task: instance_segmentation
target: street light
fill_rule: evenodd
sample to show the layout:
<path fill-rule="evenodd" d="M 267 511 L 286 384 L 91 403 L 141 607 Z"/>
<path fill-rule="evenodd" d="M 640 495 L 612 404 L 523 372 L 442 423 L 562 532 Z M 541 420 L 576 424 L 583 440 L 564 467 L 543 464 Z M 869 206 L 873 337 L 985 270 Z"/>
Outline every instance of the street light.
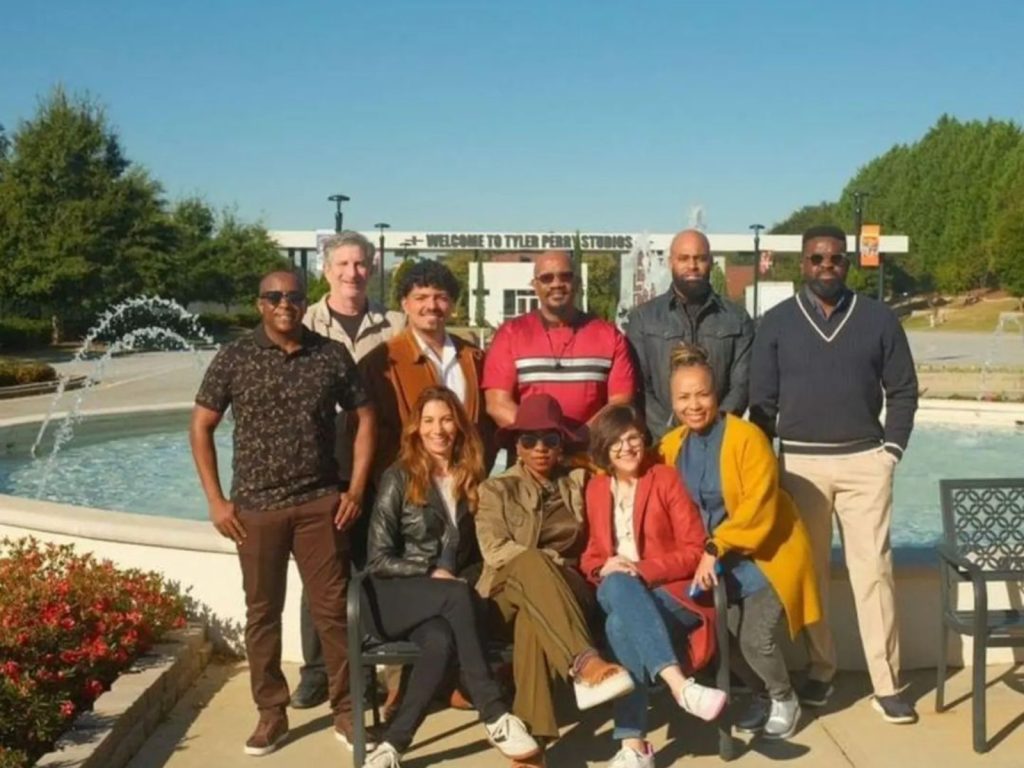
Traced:
<path fill-rule="evenodd" d="M 341 232 L 343 228 L 342 224 L 343 220 L 342 208 L 342 204 L 350 200 L 350 197 L 342 194 L 329 195 L 328 200 L 336 203 L 335 222 L 335 232 L 337 233 Z"/>
<path fill-rule="evenodd" d="M 379 231 L 379 268 L 380 272 L 379 279 L 379 300 L 383 306 L 385 302 L 385 268 L 384 264 L 385 244 L 385 239 L 384 230 L 391 227 L 389 223 L 380 222 L 374 225 Z"/>
<path fill-rule="evenodd" d="M 748 227 L 753 231 L 754 259 L 753 290 L 753 318 L 756 323 L 758 315 L 758 290 L 760 266 L 760 231 L 766 227 L 760 224 L 753 224 Z"/>

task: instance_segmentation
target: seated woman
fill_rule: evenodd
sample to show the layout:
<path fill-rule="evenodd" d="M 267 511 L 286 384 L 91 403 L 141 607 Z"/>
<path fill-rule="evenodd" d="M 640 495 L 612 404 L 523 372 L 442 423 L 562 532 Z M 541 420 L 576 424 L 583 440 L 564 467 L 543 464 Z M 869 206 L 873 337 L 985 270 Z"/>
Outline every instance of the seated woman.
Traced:
<path fill-rule="evenodd" d="M 593 477 L 585 488 L 589 539 L 581 560 L 581 570 L 597 588 L 597 598 L 606 615 L 605 628 L 608 642 L 617 659 L 629 669 L 637 688 L 628 696 L 616 700 L 614 737 L 623 743 L 611 763 L 612 768 L 654 768 L 654 749 L 646 740 L 648 700 L 647 684 L 661 678 L 679 707 L 704 720 L 714 720 L 721 712 L 727 701 L 725 692 L 698 684 L 686 674 L 707 664 L 714 652 L 713 607 L 698 606 L 688 595 L 689 585 L 703 552 L 704 529 L 700 516 L 672 468 L 646 460 L 642 420 L 630 405 L 609 406 L 591 425 L 590 449 L 593 462 L 607 473 Z M 681 664 L 674 647 L 686 645 L 686 657 Z"/>
<path fill-rule="evenodd" d="M 478 628 L 472 587 L 458 575 L 479 559 L 472 520 L 483 473 L 483 451 L 481 442 L 456 396 L 443 386 L 424 389 L 403 432 L 399 460 L 383 474 L 370 519 L 368 546 L 368 608 L 379 634 L 386 640 L 408 639 L 420 646 L 422 652 L 413 666 L 405 695 L 384 733 L 382 743 L 367 757 L 365 768 L 399 768 L 401 753 L 408 748 L 436 691 L 443 682 L 454 651 L 463 682 L 481 716 L 490 743 L 512 760 L 530 759 L 540 750 L 520 719 L 511 714 L 489 669 Z"/>
<path fill-rule="evenodd" d="M 676 468 L 699 507 L 708 535 L 694 581 L 706 590 L 716 584 L 719 570 L 725 579 L 730 602 L 740 605 L 739 645 L 743 658 L 757 676 L 750 682 L 762 691 L 736 725 L 741 732 L 763 733 L 766 738 L 787 739 L 795 733 L 801 712 L 781 650 L 774 641 L 774 632 L 785 616 L 791 636 L 822 618 L 808 536 L 790 497 L 779 488 L 776 456 L 761 429 L 737 417 L 720 414 L 713 372 L 705 352 L 700 347 L 681 345 L 673 352 L 670 363 L 670 390 L 676 419 L 682 425 L 664 436 L 659 447 L 665 463 Z"/>
<path fill-rule="evenodd" d="M 556 678 L 572 678 L 578 708 L 586 709 L 630 692 L 634 686 L 627 670 L 603 660 L 595 649 L 587 618 L 594 606 L 592 591 L 575 567 L 586 540 L 583 527 L 583 497 L 584 471 L 562 465 L 563 447 L 576 439 L 565 426 L 559 402 L 547 394 L 527 396 L 519 406 L 515 421 L 501 435 L 515 440 L 516 463 L 505 472 L 482 483 L 475 528 L 485 564 L 477 590 L 489 600 L 502 631 L 514 640 L 513 673 L 516 691 L 512 710 L 526 722 L 535 736 L 552 739 L 559 735 L 550 689 Z M 525 765 L 543 765 L 543 756 Z"/>

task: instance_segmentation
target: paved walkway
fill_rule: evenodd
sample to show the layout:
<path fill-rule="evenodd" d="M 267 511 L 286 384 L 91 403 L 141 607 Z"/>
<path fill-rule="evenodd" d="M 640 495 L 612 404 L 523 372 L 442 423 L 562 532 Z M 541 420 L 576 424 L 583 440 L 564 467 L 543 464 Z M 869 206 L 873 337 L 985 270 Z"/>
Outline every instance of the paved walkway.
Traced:
<path fill-rule="evenodd" d="M 791 763 L 795 766 L 879 768 L 957 767 L 1020 768 L 1024 763 L 1024 668 L 990 668 L 988 690 L 990 753 L 976 756 L 971 749 L 969 675 L 960 670 L 948 684 L 948 699 L 954 707 L 942 715 L 933 713 L 934 672 L 925 671 L 908 674 L 908 695 L 917 700 L 922 722 L 912 727 L 885 724 L 869 705 L 866 675 L 842 674 L 831 705 L 815 717 L 805 713 L 802 728 L 790 742 L 739 741 L 737 768 Z M 226 768 L 292 766 L 351 766 L 351 755 L 331 736 L 327 707 L 291 712 L 291 736 L 276 754 L 256 760 L 243 754 L 242 746 L 255 722 L 245 665 L 211 664 L 200 680 L 150 738 L 128 768 Z M 499 768 L 509 764 L 482 740 L 482 730 L 472 713 L 444 710 L 428 715 L 404 764 L 407 768 L 446 766 L 453 768 Z M 664 696 L 657 698 L 651 721 L 660 766 L 718 766 L 716 729 L 677 711 Z M 610 708 L 606 706 L 565 727 L 562 739 L 549 750 L 548 768 L 580 768 L 605 765 L 617 749 L 611 738 Z M 285 672 L 295 681 L 298 669 L 290 665 Z"/>

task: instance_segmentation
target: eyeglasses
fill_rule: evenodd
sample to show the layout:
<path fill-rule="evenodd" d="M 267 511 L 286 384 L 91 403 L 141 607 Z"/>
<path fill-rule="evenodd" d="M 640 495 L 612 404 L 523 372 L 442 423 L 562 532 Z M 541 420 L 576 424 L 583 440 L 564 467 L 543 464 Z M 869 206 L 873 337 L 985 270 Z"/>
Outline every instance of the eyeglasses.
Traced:
<path fill-rule="evenodd" d="M 830 265 L 836 267 L 840 266 L 846 261 L 846 256 L 842 254 L 831 254 L 827 256 L 819 253 L 814 253 L 807 257 L 811 264 L 815 266 L 820 266 L 827 260 Z"/>
<path fill-rule="evenodd" d="M 571 283 L 574 279 L 574 273 L 571 271 L 564 271 L 560 272 L 544 273 L 535 276 L 535 279 L 542 284 L 547 285 L 551 285 L 557 278 L 560 282 L 567 283 Z"/>
<path fill-rule="evenodd" d="M 305 303 L 306 297 L 304 293 L 300 291 L 285 291 L 273 290 L 264 292 L 259 295 L 260 299 L 266 301 L 276 308 L 285 298 L 293 306 Z"/>
<path fill-rule="evenodd" d="M 540 442 L 545 448 L 554 449 L 558 447 L 562 444 L 562 436 L 556 432 L 546 432 L 544 433 L 523 433 L 518 437 L 518 441 L 521 446 L 528 450 L 533 450 Z"/>
<path fill-rule="evenodd" d="M 620 454 L 643 445 L 644 439 L 642 435 L 638 434 L 630 434 L 622 437 L 611 444 L 610 451 L 616 454 Z"/>

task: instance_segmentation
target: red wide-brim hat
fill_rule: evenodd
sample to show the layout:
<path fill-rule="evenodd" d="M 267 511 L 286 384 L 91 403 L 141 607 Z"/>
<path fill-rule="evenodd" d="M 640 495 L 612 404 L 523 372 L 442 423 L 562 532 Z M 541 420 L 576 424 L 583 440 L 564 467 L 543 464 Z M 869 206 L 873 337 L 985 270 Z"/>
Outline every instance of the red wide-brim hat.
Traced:
<path fill-rule="evenodd" d="M 499 429 L 496 436 L 501 445 L 512 446 L 518 434 L 529 432 L 558 432 L 566 445 L 580 445 L 586 443 L 586 437 L 581 431 L 572 429 L 566 422 L 560 405 L 555 398 L 547 394 L 537 394 L 526 397 L 519 405 L 514 422 L 506 427 Z"/>

